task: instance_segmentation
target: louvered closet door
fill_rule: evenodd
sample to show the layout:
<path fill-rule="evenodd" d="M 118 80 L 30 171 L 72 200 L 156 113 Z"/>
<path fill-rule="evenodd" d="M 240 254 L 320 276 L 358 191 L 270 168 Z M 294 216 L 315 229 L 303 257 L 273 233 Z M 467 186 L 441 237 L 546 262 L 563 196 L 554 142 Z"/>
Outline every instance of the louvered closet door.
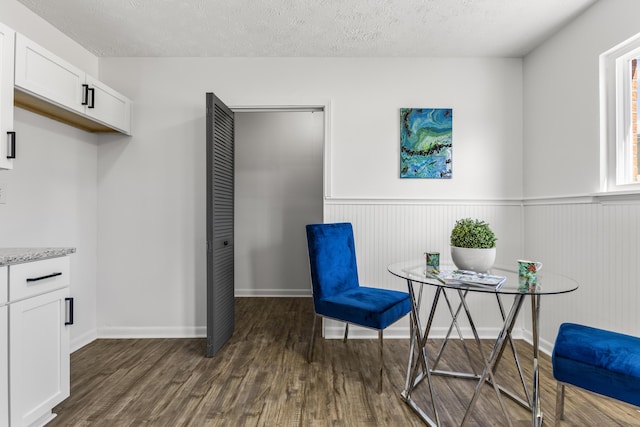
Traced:
<path fill-rule="evenodd" d="M 212 93 L 206 93 L 207 113 L 206 149 L 207 161 L 207 357 L 213 357 L 232 335 L 234 330 L 234 155 L 234 123 L 233 112 L 218 98 Z"/>

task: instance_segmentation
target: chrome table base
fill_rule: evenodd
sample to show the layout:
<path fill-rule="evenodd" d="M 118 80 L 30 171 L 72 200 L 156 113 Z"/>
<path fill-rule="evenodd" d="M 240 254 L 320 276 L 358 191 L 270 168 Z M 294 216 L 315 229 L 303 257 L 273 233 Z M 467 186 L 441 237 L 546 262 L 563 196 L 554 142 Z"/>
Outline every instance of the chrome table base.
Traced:
<path fill-rule="evenodd" d="M 460 425 L 465 426 L 469 422 L 483 385 L 488 384 L 494 389 L 507 424 L 513 426 L 502 396 L 504 395 L 532 413 L 532 426 L 537 427 L 541 426 L 543 417 L 540 409 L 538 376 L 539 336 L 538 326 L 540 295 L 531 295 L 533 330 L 533 392 L 531 396 L 525 379 L 511 334 L 524 300 L 527 294 L 516 294 L 509 311 L 506 316 L 499 293 L 495 293 L 503 322 L 503 325 L 490 353 L 487 358 L 482 348 L 481 343 L 466 300 L 469 289 L 458 289 L 459 305 L 454 309 L 444 287 L 437 286 L 426 325 L 423 330 L 420 314 L 423 284 L 419 283 L 418 296 L 411 280 L 407 279 L 412 306 L 411 319 L 411 340 L 405 387 L 401 394 L 402 398 L 428 426 L 441 426 L 438 397 L 431 377 L 435 375 L 477 380 L 477 384 Z M 431 366 L 426 347 L 438 303 L 442 295 L 446 303 L 452 320 L 444 340 Z M 525 398 L 520 397 L 498 385 L 494 377 L 507 344 L 510 345 L 523 389 Z M 437 366 L 446 347 L 454 327 L 461 342 L 472 372 L 457 372 L 438 370 Z M 468 320 L 484 366 L 481 374 L 477 374 L 472 362 L 469 351 L 458 324 L 459 314 L 463 310 Z M 430 415 L 416 403 L 412 396 L 413 392 L 426 378 L 431 402 Z"/>

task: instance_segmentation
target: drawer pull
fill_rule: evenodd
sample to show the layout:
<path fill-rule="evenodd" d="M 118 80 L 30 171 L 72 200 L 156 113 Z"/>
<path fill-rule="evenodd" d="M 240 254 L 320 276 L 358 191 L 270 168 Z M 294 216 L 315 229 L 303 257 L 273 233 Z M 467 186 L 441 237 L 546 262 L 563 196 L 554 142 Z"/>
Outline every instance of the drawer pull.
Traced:
<path fill-rule="evenodd" d="M 33 278 L 27 278 L 26 281 L 29 282 L 33 282 L 42 280 L 58 276 L 62 275 L 62 272 L 58 272 L 47 275 Z"/>
<path fill-rule="evenodd" d="M 15 159 L 16 157 L 16 132 L 14 131 L 8 131 L 7 133 L 9 137 L 9 141 L 8 150 L 6 158 L 9 159 Z"/>
<path fill-rule="evenodd" d="M 89 88 L 88 91 L 90 94 L 90 103 L 87 104 L 87 108 L 93 109 L 95 106 L 95 89 L 93 88 Z"/>
<path fill-rule="evenodd" d="M 88 96 L 89 86 L 86 84 L 82 84 L 82 98 L 81 105 L 88 105 Z"/>
<path fill-rule="evenodd" d="M 66 314 L 65 325 L 73 325 L 74 323 L 74 298 L 72 297 L 67 297 L 66 299 L 65 297 L 66 309 Z"/>

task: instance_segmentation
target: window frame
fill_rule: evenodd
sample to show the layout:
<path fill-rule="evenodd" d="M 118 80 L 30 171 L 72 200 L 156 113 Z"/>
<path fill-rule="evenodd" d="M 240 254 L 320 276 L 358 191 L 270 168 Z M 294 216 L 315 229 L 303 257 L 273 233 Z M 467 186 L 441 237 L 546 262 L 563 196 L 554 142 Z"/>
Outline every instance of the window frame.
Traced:
<path fill-rule="evenodd" d="M 631 117 L 632 103 L 631 94 L 632 88 L 631 63 L 633 59 L 640 58 L 640 33 L 639 33 L 600 55 L 600 123 L 601 157 L 600 190 L 605 193 L 620 192 L 640 192 L 640 182 L 634 182 L 632 177 L 633 165 L 632 121 Z"/>

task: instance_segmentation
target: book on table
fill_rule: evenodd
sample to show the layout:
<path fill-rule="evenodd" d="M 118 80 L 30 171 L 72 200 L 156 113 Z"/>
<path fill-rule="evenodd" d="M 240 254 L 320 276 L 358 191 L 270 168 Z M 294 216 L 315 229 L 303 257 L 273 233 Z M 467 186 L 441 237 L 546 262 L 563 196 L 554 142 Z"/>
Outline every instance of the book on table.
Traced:
<path fill-rule="evenodd" d="M 436 272 L 427 272 L 427 276 L 433 277 L 444 284 L 463 284 L 498 289 L 503 285 L 506 280 L 506 277 L 464 270 L 441 270 Z"/>

